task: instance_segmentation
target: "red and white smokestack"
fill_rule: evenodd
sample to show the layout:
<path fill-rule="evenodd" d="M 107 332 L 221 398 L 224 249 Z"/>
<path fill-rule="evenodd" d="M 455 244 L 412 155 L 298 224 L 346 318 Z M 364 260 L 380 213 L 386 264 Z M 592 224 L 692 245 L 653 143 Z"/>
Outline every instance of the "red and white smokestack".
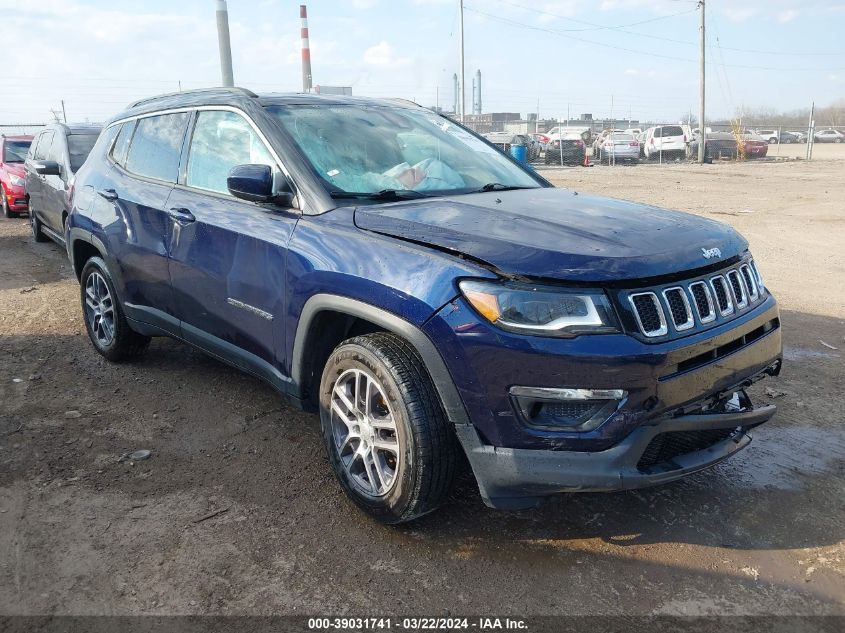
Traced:
<path fill-rule="evenodd" d="M 309 38 L 307 19 L 307 10 L 306 5 L 300 5 L 301 31 L 302 61 L 302 70 L 303 92 L 311 92 L 312 88 L 312 77 L 310 51 Z"/>

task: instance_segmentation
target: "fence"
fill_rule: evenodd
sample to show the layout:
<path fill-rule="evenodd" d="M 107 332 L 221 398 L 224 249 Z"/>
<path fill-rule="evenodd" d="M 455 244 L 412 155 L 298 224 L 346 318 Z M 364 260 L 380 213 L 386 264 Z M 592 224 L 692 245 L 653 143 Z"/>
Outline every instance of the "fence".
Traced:
<path fill-rule="evenodd" d="M 23 135 L 33 135 L 46 125 L 45 124 L 27 123 L 22 124 L 0 124 L 0 135 L 10 136 Z"/>

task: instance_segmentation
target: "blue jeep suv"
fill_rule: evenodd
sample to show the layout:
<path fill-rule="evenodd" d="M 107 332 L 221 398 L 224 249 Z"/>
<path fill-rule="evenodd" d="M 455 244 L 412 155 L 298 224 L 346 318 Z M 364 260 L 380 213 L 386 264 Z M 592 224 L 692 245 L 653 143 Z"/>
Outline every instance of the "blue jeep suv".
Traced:
<path fill-rule="evenodd" d="M 765 287 L 745 240 L 729 227 L 701 217 L 556 188 L 456 122 L 408 102 L 313 95 L 256 95 L 244 89 L 214 89 L 159 96 L 137 102 L 107 124 L 76 180 L 65 242 L 80 283 L 85 325 L 96 351 L 115 362 L 143 354 L 152 336 L 173 336 L 270 383 L 294 404 L 318 412 L 329 461 L 343 489 L 364 510 L 388 524 L 407 521 L 435 509 L 447 495 L 464 452 L 488 506 L 513 509 L 535 506 L 543 496 L 561 492 L 621 490 L 668 482 L 721 461 L 749 444 L 748 431 L 773 416 L 773 406 L 754 407 L 744 389 L 782 366 L 781 330 L 776 302 Z"/>

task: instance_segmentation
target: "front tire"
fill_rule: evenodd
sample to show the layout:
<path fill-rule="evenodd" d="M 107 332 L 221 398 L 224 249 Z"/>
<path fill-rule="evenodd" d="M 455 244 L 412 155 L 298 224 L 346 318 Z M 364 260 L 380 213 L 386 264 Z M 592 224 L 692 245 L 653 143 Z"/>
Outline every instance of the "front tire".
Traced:
<path fill-rule="evenodd" d="M 336 348 L 325 365 L 320 386 L 321 429 L 331 465 L 344 491 L 366 513 L 386 524 L 396 524 L 410 521 L 436 509 L 446 498 L 454 480 L 457 458 L 456 441 L 433 384 L 421 358 L 407 341 L 391 333 L 375 333 L 349 339 Z"/>
<path fill-rule="evenodd" d="M 31 229 L 34 241 L 40 243 L 47 242 L 49 238 L 41 231 L 42 224 L 38 218 L 34 210 L 30 206 L 29 213 Z"/>
<path fill-rule="evenodd" d="M 149 345 L 150 338 L 136 333 L 129 327 L 114 288 L 113 282 L 104 261 L 99 257 L 92 257 L 85 263 L 80 279 L 81 301 L 84 320 L 89 337 L 96 350 L 107 359 L 114 362 L 135 358 L 143 354 Z"/>
<path fill-rule="evenodd" d="M 19 214 L 15 212 L 12 212 L 8 205 L 8 203 L 5 192 L 0 185 L 0 196 L 2 196 L 2 204 L 3 214 L 5 218 L 9 219 L 19 217 Z"/>

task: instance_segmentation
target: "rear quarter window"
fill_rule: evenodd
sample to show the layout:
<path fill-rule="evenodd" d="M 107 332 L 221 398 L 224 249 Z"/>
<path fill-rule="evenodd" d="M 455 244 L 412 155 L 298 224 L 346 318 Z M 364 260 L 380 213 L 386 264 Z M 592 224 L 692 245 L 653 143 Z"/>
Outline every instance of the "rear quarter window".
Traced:
<path fill-rule="evenodd" d="M 126 169 L 132 173 L 163 181 L 175 183 L 177 179 L 184 133 L 189 114 L 184 112 L 175 114 L 157 115 L 140 119 L 135 132 L 132 138 L 126 161 Z"/>
<path fill-rule="evenodd" d="M 126 122 L 120 126 L 120 130 L 111 153 L 112 159 L 122 167 L 125 163 L 133 133 L 136 127 L 137 120 L 132 120 Z"/>

